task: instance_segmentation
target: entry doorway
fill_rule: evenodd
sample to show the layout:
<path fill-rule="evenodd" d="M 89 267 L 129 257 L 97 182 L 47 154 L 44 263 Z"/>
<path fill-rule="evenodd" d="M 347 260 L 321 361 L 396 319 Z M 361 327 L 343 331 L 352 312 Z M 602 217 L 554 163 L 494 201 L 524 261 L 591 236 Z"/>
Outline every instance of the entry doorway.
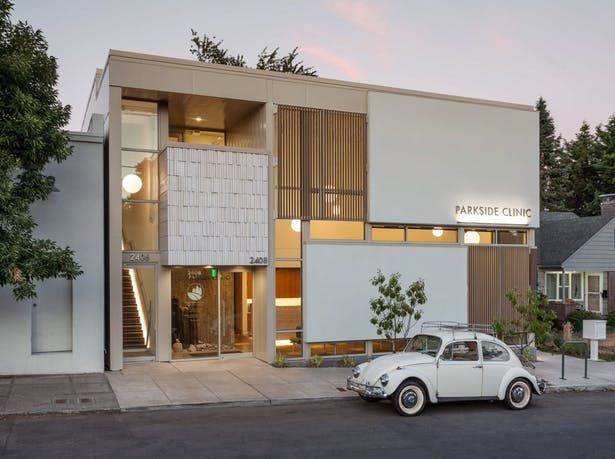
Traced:
<path fill-rule="evenodd" d="M 156 346 L 157 312 L 156 302 L 157 294 L 157 274 L 155 265 L 136 265 L 124 264 L 122 271 L 122 330 L 124 358 L 154 359 Z"/>
<path fill-rule="evenodd" d="M 171 333 L 172 359 L 213 358 L 252 355 L 253 347 L 253 292 L 252 271 L 248 269 L 225 269 L 214 267 L 176 267 L 171 269 Z"/>
<path fill-rule="evenodd" d="M 592 312 L 602 313 L 602 296 L 601 292 L 602 276 L 600 273 L 587 273 L 587 280 L 586 301 L 587 309 Z"/>

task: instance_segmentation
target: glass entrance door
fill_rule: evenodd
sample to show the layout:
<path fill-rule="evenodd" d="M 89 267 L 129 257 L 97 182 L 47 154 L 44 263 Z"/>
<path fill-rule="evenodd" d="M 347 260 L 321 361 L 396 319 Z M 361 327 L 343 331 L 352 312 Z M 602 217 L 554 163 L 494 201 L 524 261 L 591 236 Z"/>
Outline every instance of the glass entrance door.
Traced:
<path fill-rule="evenodd" d="M 122 298 L 123 348 L 125 357 L 154 357 L 156 346 L 156 271 L 155 266 L 135 265 L 124 265 L 122 272 Z"/>
<path fill-rule="evenodd" d="M 216 268 L 191 268 L 178 267 L 171 270 L 171 314 L 172 359 L 219 357 L 223 354 L 237 354 L 252 351 L 252 273 L 245 271 L 220 271 Z"/>

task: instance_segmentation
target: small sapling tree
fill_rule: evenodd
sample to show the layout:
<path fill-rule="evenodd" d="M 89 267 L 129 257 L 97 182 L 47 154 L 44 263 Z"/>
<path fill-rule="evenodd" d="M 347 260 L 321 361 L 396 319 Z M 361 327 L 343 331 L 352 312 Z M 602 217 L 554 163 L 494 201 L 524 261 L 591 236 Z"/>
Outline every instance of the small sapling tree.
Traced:
<path fill-rule="evenodd" d="M 406 339 L 411 328 L 422 316 L 422 311 L 420 307 L 426 303 L 425 284 L 422 279 L 412 282 L 405 290 L 401 282 L 401 273 L 392 273 L 388 279 L 379 269 L 376 275 L 371 279 L 371 283 L 378 291 L 378 296 L 369 300 L 370 308 L 373 314 L 370 321 L 376 328 L 377 334 L 392 342 L 393 353 L 397 351 L 397 339 L 402 338 Z"/>

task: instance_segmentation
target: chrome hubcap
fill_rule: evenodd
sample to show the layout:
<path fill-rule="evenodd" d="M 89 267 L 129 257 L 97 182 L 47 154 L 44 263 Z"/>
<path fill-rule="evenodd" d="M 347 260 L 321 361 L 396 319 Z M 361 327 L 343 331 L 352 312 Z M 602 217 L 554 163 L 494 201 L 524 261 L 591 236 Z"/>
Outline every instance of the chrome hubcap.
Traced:
<path fill-rule="evenodd" d="M 418 398 L 416 393 L 413 390 L 409 390 L 403 394 L 402 399 L 402 403 L 404 407 L 408 408 L 412 408 L 416 405 Z"/>
<path fill-rule="evenodd" d="M 521 386 L 515 386 L 512 391 L 511 396 L 512 400 L 516 403 L 522 402 L 525 396 L 525 389 Z"/>

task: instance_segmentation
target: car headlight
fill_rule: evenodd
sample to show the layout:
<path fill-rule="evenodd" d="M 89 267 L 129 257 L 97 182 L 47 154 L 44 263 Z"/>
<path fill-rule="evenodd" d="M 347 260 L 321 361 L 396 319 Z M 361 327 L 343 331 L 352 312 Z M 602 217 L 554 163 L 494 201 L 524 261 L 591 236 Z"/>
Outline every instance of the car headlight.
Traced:
<path fill-rule="evenodd" d="M 361 372 L 360 368 L 357 366 L 352 369 L 352 373 L 354 378 L 358 378 Z"/>
<path fill-rule="evenodd" d="M 387 385 L 389 381 L 389 375 L 386 373 L 381 376 L 380 376 L 379 380 L 381 384 L 383 387 Z"/>

